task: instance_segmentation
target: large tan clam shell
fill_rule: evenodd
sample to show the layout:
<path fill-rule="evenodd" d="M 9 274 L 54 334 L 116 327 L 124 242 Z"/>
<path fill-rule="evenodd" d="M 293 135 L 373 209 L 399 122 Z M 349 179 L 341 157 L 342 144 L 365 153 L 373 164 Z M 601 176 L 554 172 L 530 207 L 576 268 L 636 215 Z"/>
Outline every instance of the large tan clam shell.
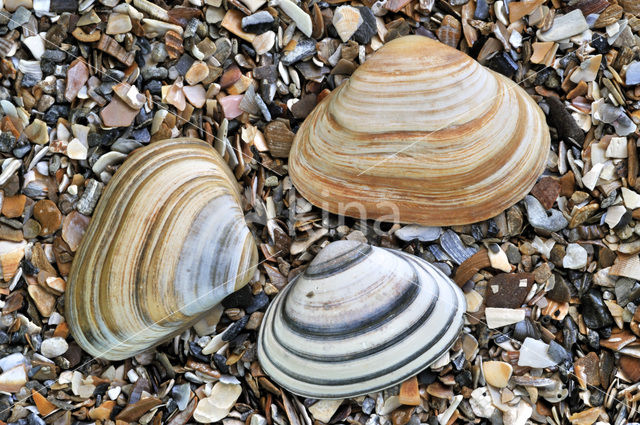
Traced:
<path fill-rule="evenodd" d="M 530 190 L 545 166 L 550 140 L 544 114 L 528 94 L 507 78 L 484 67 L 463 53 L 426 37 L 406 36 L 387 43 L 358 68 L 347 82 L 335 90 L 312 111 L 298 131 L 290 154 L 289 169 L 294 184 L 303 196 L 313 204 L 331 212 L 356 217 L 434 225 L 453 225 L 471 223 L 491 218 L 523 198 Z"/>
<path fill-rule="evenodd" d="M 293 393 L 311 398 L 336 398 L 353 397 L 377 391 L 401 382 L 423 370 L 444 354 L 457 339 L 463 325 L 466 302 L 461 290 L 437 268 L 424 260 L 400 251 L 374 247 L 354 241 L 337 241 L 328 245 L 317 255 L 303 274 L 297 276 L 272 302 L 263 318 L 258 341 L 258 356 L 262 369 L 275 381 Z"/>
<path fill-rule="evenodd" d="M 244 220 L 237 183 L 228 167 L 214 149 L 202 141 L 184 138 L 157 142 L 135 151 L 118 170 L 108 184 L 96 208 L 86 233 L 73 260 L 65 302 L 66 317 L 76 341 L 91 355 L 108 359 L 124 359 L 149 348 L 192 325 L 227 295 L 245 285 L 253 274 L 257 263 L 257 248 Z"/>

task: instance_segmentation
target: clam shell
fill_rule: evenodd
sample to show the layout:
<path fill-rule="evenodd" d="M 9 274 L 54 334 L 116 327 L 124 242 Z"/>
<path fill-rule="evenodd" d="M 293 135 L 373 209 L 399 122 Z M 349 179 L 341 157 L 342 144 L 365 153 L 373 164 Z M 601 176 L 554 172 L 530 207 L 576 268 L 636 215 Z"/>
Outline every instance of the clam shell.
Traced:
<path fill-rule="evenodd" d="M 393 40 L 382 47 L 354 72 L 350 79 L 324 99 L 307 118 L 296 135 L 289 159 L 290 175 L 296 187 L 309 202 L 334 213 L 364 218 L 430 225 L 455 225 L 471 223 L 491 218 L 521 199 L 528 193 L 543 170 L 549 149 L 550 137 L 543 112 L 527 93 L 507 78 L 484 67 L 463 53 L 426 37 L 408 36 Z"/>
<path fill-rule="evenodd" d="M 257 248 L 244 219 L 237 182 L 223 160 L 210 145 L 194 139 L 178 138 L 154 143 L 132 153 L 111 179 L 98 203 L 85 235 L 75 255 L 69 277 L 65 303 L 66 316 L 76 341 L 91 355 L 112 360 L 130 357 L 163 341 L 195 323 L 226 296 L 245 285 L 253 274 L 257 263 Z"/>
<path fill-rule="evenodd" d="M 383 389 L 403 381 L 426 368 L 444 354 L 456 340 L 462 327 L 466 303 L 461 290 L 438 269 L 420 258 L 398 251 L 375 247 L 353 241 L 339 241 L 330 244 L 319 253 L 306 270 L 288 285 L 273 301 L 265 314 L 258 339 L 258 357 L 263 370 L 275 381 L 293 393 L 312 398 L 336 398 L 353 397 Z"/>

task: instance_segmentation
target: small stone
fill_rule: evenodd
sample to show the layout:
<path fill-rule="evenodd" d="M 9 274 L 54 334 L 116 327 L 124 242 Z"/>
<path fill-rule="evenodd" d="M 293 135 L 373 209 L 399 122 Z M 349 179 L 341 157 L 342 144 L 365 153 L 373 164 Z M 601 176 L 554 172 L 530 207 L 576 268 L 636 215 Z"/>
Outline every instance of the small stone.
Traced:
<path fill-rule="evenodd" d="M 273 4 L 280 7 L 285 13 L 288 16 L 295 22 L 297 28 L 307 37 L 311 37 L 313 28 L 312 23 L 311 17 L 299 7 L 291 0 L 276 0 Z"/>
<path fill-rule="evenodd" d="M 109 17 L 106 29 L 106 34 L 112 35 L 119 34 L 127 33 L 131 31 L 132 27 L 132 23 L 130 18 L 128 14 L 118 13 L 112 13 Z"/>
<path fill-rule="evenodd" d="M 441 25 L 436 32 L 438 38 L 441 42 L 450 46 L 456 49 L 462 34 L 462 28 L 461 24 L 457 19 L 450 15 L 446 15 L 443 19 Z M 502 55 L 497 55 L 493 57 L 495 58 Z"/>
<path fill-rule="evenodd" d="M 275 44 L 276 36 L 273 31 L 267 31 L 257 36 L 252 43 L 257 55 L 262 55 L 268 52 L 272 49 Z"/>
<path fill-rule="evenodd" d="M 19 365 L 7 370 L 3 371 L 0 375 L 0 391 L 12 393 L 18 392 L 28 381 L 25 365 Z"/>
<path fill-rule="evenodd" d="M 619 205 L 611 206 L 607 209 L 604 222 L 612 229 L 616 228 L 624 219 L 625 215 L 627 215 L 627 210 L 625 206 Z"/>
<path fill-rule="evenodd" d="M 288 157 L 295 135 L 284 121 L 276 120 L 269 123 L 265 128 L 264 133 L 266 141 L 272 156 L 280 158 L 284 158 Z"/>
<path fill-rule="evenodd" d="M 230 384 L 225 384 L 221 382 L 217 382 L 214 386 L 209 397 L 201 399 L 194 413 L 194 419 L 202 423 L 216 422 L 225 418 L 229 413 L 242 391 L 240 385 Z"/>
<path fill-rule="evenodd" d="M 550 29 L 544 32 L 538 31 L 538 40 L 543 41 L 559 41 L 568 39 L 589 29 L 589 27 L 580 9 L 576 9 L 564 15 L 556 15 Z"/>
<path fill-rule="evenodd" d="M 377 34 L 377 26 L 375 17 L 370 7 L 362 7 L 361 5 L 358 9 L 362 18 L 362 22 L 356 31 L 352 36 L 355 41 L 362 45 L 368 44 L 371 40 L 373 36 Z"/>
<path fill-rule="evenodd" d="M 55 203 L 46 199 L 38 201 L 34 206 L 33 211 L 34 218 L 41 224 L 41 236 L 46 236 L 55 233 L 60 227 L 62 223 L 62 216 Z"/>
<path fill-rule="evenodd" d="M 588 256 L 587 251 L 580 245 L 576 243 L 570 243 L 566 248 L 565 256 L 563 259 L 563 267 L 570 269 L 580 269 L 584 268 L 587 264 Z"/>
<path fill-rule="evenodd" d="M 83 160 L 87 159 L 88 148 L 85 144 L 78 139 L 74 138 L 68 143 L 66 151 L 67 151 L 67 155 L 70 159 Z"/>
<path fill-rule="evenodd" d="M 59 337 L 52 337 L 54 338 L 45 339 L 42 343 L 40 349 L 41 354 L 46 357 L 51 359 L 63 355 L 67 351 L 69 347 L 67 343 L 63 338 Z"/>
<path fill-rule="evenodd" d="M 547 211 L 552 208 L 556 200 L 560 194 L 560 183 L 552 177 L 542 177 L 536 184 L 531 191 L 531 195 L 533 195 L 542 205 Z"/>
<path fill-rule="evenodd" d="M 568 222 L 560 211 L 552 209 L 547 212 L 542 205 L 537 199 L 530 195 L 525 196 L 525 207 L 530 224 L 535 228 L 549 232 L 556 232 L 565 228 L 568 224 Z"/>
<path fill-rule="evenodd" d="M 220 25 L 227 30 L 232 33 L 246 41 L 251 43 L 255 37 L 255 34 L 250 33 L 246 32 L 242 29 L 242 23 L 243 13 L 236 9 L 229 9 L 225 15 Z"/>
<path fill-rule="evenodd" d="M 402 383 L 400 387 L 399 402 L 404 405 L 417 406 L 421 404 L 422 400 L 420 394 L 418 382 L 417 377 L 413 377 L 408 380 Z"/>
<path fill-rule="evenodd" d="M 138 114 L 140 110 L 133 109 L 118 97 L 114 96 L 109 104 L 100 111 L 100 116 L 105 127 L 127 127 L 131 125 Z"/>
<path fill-rule="evenodd" d="M 488 255 L 492 267 L 498 270 L 505 272 L 510 272 L 512 268 L 509 262 L 506 254 L 498 245 L 494 243 L 489 245 Z"/>
<path fill-rule="evenodd" d="M 42 57 L 45 51 L 45 42 L 43 38 L 38 35 L 28 37 L 23 40 L 23 42 L 27 47 L 30 51 L 33 57 L 37 60 L 41 60 Z"/>
<path fill-rule="evenodd" d="M 591 425 L 595 423 L 601 415 L 606 414 L 602 407 L 593 407 L 579 412 L 577 412 L 568 417 L 568 418 L 572 425 Z"/>
<path fill-rule="evenodd" d="M 534 276 L 530 273 L 502 273 L 494 276 L 490 279 L 487 285 L 486 296 L 486 306 L 499 308 L 516 309 L 522 305 L 534 282 Z"/>
<path fill-rule="evenodd" d="M 203 107 L 206 101 L 206 92 L 204 87 L 200 84 L 193 86 L 184 86 L 182 90 L 186 98 L 194 107 L 199 108 Z"/>
<path fill-rule="evenodd" d="M 91 216 L 101 194 L 104 186 L 104 184 L 100 182 L 93 179 L 89 179 L 86 184 L 85 189 L 80 199 L 76 205 L 76 210 L 80 213 L 86 216 Z"/>
<path fill-rule="evenodd" d="M 491 397 L 488 392 L 486 387 L 479 387 L 472 391 L 470 400 L 469 400 L 473 413 L 477 416 L 483 418 L 491 418 L 496 410 L 496 407 L 493 405 Z"/>
<path fill-rule="evenodd" d="M 209 68 L 205 62 L 199 61 L 195 61 L 191 66 L 187 72 L 185 76 L 185 81 L 190 85 L 195 85 L 199 83 L 208 77 L 209 73 Z"/>
<path fill-rule="evenodd" d="M 486 382 L 491 385 L 497 388 L 503 388 L 507 386 L 513 370 L 512 366 L 506 362 L 498 361 L 487 361 L 482 363 L 483 374 Z"/>
<path fill-rule="evenodd" d="M 628 65 L 626 70 L 625 79 L 626 86 L 630 86 L 640 84 L 640 62 L 635 61 Z"/>
<path fill-rule="evenodd" d="M 131 423 L 132 422 L 137 422 L 142 416 L 153 408 L 163 403 L 159 398 L 155 397 L 149 397 L 140 400 L 135 403 L 127 405 L 125 408 L 116 415 L 115 419 L 118 420 Z"/>
<path fill-rule="evenodd" d="M 575 72 L 571 73 L 570 80 L 576 84 L 581 81 L 588 82 L 594 81 L 598 73 L 602 59 L 602 55 L 601 54 L 592 57 L 582 62 Z"/>
<path fill-rule="evenodd" d="M 346 43 L 355 33 L 363 21 L 362 17 L 359 10 L 351 6 L 340 6 L 335 9 L 332 22 L 336 30 L 342 41 Z"/>
<path fill-rule="evenodd" d="M 555 127 L 558 130 L 560 138 L 567 140 L 569 139 L 574 140 L 577 144 L 582 145 L 586 136 L 578 125 L 561 100 L 555 97 L 546 97 L 545 100 L 549 108 L 549 112 L 548 117 L 551 125 Z M 577 9 L 570 13 L 576 13 L 581 14 L 580 10 Z"/>
<path fill-rule="evenodd" d="M 635 382 L 640 381 L 640 359 L 633 357 L 625 355 L 621 355 L 619 361 L 619 366 L 622 372 L 630 381 Z"/>
<path fill-rule="evenodd" d="M 45 317 L 49 317 L 54 311 L 56 301 L 56 297 L 47 292 L 38 285 L 36 284 L 34 285 L 28 285 L 28 291 L 36 306 L 41 315 Z"/>
<path fill-rule="evenodd" d="M 284 50 L 284 55 L 281 60 L 282 64 L 287 66 L 308 58 L 312 56 L 316 53 L 316 42 L 311 39 L 303 38 L 296 41 L 294 39 L 288 44 Z"/>
<path fill-rule="evenodd" d="M 518 361 L 518 366 L 527 366 L 537 368 L 544 368 L 556 365 L 556 363 L 548 354 L 549 347 L 546 343 L 532 338 L 526 338 L 523 343 L 520 349 L 520 353 Z"/>
<path fill-rule="evenodd" d="M 606 154 L 607 158 L 627 158 L 628 154 L 627 147 L 627 137 L 612 137 L 608 146 L 606 150 Z"/>
<path fill-rule="evenodd" d="M 31 17 L 31 13 L 28 9 L 23 6 L 19 6 L 11 16 L 11 18 L 6 26 L 10 30 L 18 29 L 16 28 L 23 26 L 28 23 Z"/>
<path fill-rule="evenodd" d="M 264 10 L 242 18 L 242 29 L 247 32 L 261 34 L 267 31 L 271 30 L 275 22 L 274 18 L 268 11 Z"/>
<path fill-rule="evenodd" d="M 586 326 L 591 329 L 600 329 L 608 327 L 614 324 L 613 318 L 610 313 L 604 302 L 600 291 L 593 289 L 581 297 L 582 309 L 581 308 L 583 318 Z"/>
<path fill-rule="evenodd" d="M 640 194 L 625 187 L 621 187 L 621 191 L 624 203 L 626 208 L 630 210 L 634 210 L 640 208 Z"/>
<path fill-rule="evenodd" d="M 89 224 L 89 217 L 83 215 L 76 211 L 73 211 L 64 218 L 62 226 L 62 231 L 61 235 L 64 241 L 68 244 L 70 249 L 75 252 L 79 246 L 83 236 Z"/>
<path fill-rule="evenodd" d="M 440 227 L 435 227 L 415 225 L 407 225 L 400 229 L 395 232 L 394 235 L 401 240 L 408 242 L 416 240 L 423 242 L 428 242 L 436 240 L 440 237 L 442 230 Z"/>
<path fill-rule="evenodd" d="M 46 123 L 38 119 L 33 119 L 35 120 L 24 129 L 24 133 L 29 141 L 40 145 L 45 144 L 49 141 L 49 137 Z"/>
<path fill-rule="evenodd" d="M 10 218 L 14 218 L 22 216 L 26 202 L 26 196 L 21 194 L 13 196 L 7 197 L 2 201 L 2 213 L 5 217 Z"/>
<path fill-rule="evenodd" d="M 317 420 L 324 423 L 329 423 L 331 419 L 337 410 L 344 401 L 341 399 L 335 399 L 331 400 L 320 400 L 313 404 L 308 409 L 312 416 Z"/>
<path fill-rule="evenodd" d="M 487 326 L 491 329 L 499 328 L 522 321 L 525 317 L 525 311 L 521 309 L 501 308 L 486 307 L 485 310 L 485 315 Z"/>
<path fill-rule="evenodd" d="M 71 63 L 67 71 L 67 76 L 65 94 L 65 99 L 70 102 L 73 102 L 82 88 L 89 78 L 89 70 L 84 59 L 82 58 L 78 58 Z"/>
<path fill-rule="evenodd" d="M 226 96 L 219 99 L 219 102 L 222 108 L 225 117 L 229 120 L 233 119 L 241 115 L 243 112 L 239 107 L 241 100 L 242 102 L 243 95 L 229 95 L 231 96 Z"/>
<path fill-rule="evenodd" d="M 586 356 L 580 357 L 574 362 L 574 372 L 581 388 L 586 389 L 588 385 L 597 387 L 600 386 L 600 367 L 598 355 L 594 352 L 590 352 Z"/>

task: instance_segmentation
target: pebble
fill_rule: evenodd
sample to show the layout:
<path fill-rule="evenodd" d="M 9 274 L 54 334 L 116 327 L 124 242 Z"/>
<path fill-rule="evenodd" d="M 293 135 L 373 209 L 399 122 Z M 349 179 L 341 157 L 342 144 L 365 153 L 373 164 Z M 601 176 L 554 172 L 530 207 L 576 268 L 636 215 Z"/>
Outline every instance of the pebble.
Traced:
<path fill-rule="evenodd" d="M 368 44 L 371 40 L 373 36 L 377 34 L 377 25 L 375 17 L 371 9 L 367 7 L 361 6 L 357 8 L 360 14 L 362 21 L 355 33 L 352 36 L 355 41 L 362 45 Z"/>
<path fill-rule="evenodd" d="M 582 316 L 587 327 L 591 329 L 600 329 L 612 326 L 614 322 L 609 310 L 605 304 L 600 291 L 593 289 L 588 292 L 581 297 L 582 310 Z"/>
<path fill-rule="evenodd" d="M 248 16 L 243 17 L 241 23 L 243 31 L 259 34 L 261 34 L 272 29 L 275 21 L 274 17 L 268 12 L 268 11 L 264 10 Z"/>
<path fill-rule="evenodd" d="M 511 309 L 516 309 L 522 305 L 534 282 L 534 276 L 530 273 L 501 273 L 492 277 L 487 284 L 486 296 L 486 306 Z"/>
<path fill-rule="evenodd" d="M 507 386 L 513 370 L 512 366 L 506 362 L 498 361 L 487 361 L 482 363 L 483 376 L 488 384 L 498 388 L 503 388 Z"/>
<path fill-rule="evenodd" d="M 539 41 L 559 41 L 568 39 L 589 29 L 589 27 L 580 9 L 576 9 L 564 15 L 556 15 L 550 29 L 544 32 L 538 31 L 537 35 Z"/>
<path fill-rule="evenodd" d="M 270 2 L 275 6 L 280 7 L 285 13 L 288 16 L 296 23 L 296 27 L 307 37 L 311 37 L 313 28 L 312 23 L 311 17 L 293 2 L 290 0 L 277 0 Z"/>
<path fill-rule="evenodd" d="M 186 73 L 185 77 L 185 81 L 190 85 L 195 85 L 199 83 L 207 78 L 209 74 L 209 68 L 205 62 L 199 61 L 195 61 L 190 67 Z"/>
<path fill-rule="evenodd" d="M 140 110 L 133 109 L 118 97 L 114 96 L 109 104 L 100 111 L 100 116 L 105 127 L 127 127 L 131 125 L 138 114 Z"/>
<path fill-rule="evenodd" d="M 256 36 L 252 44 L 258 55 L 262 55 L 270 51 L 273 47 L 275 45 L 276 35 L 273 31 L 268 31 Z M 254 70 L 254 78 L 255 76 L 255 68 Z"/>
<path fill-rule="evenodd" d="M 89 78 L 89 70 L 83 58 L 78 58 L 71 63 L 67 71 L 66 87 L 64 96 L 67 101 L 73 102 L 82 88 Z"/>
<path fill-rule="evenodd" d="M 488 255 L 492 268 L 506 272 L 511 272 L 511 265 L 510 265 L 506 254 L 498 245 L 494 243 L 489 245 Z"/>
<path fill-rule="evenodd" d="M 640 62 L 634 60 L 627 68 L 625 76 L 625 82 L 628 86 L 640 84 Z"/>
<path fill-rule="evenodd" d="M 41 343 L 40 351 L 42 355 L 48 358 L 54 358 L 63 355 L 67 351 L 69 347 L 67 343 L 63 338 L 59 337 L 54 337 L 52 338 L 46 339 Z"/>
<path fill-rule="evenodd" d="M 109 17 L 106 29 L 106 34 L 113 35 L 127 33 L 132 30 L 132 23 L 130 18 L 128 14 L 116 13 L 112 13 Z"/>
<path fill-rule="evenodd" d="M 555 366 L 556 362 L 548 355 L 549 346 L 544 342 L 531 338 L 526 338 L 522 344 L 519 351 L 518 366 L 527 366 L 535 368 L 543 368 Z"/>
<path fill-rule="evenodd" d="M 200 108 L 204 106 L 206 101 L 206 92 L 204 87 L 200 84 L 193 86 L 184 86 L 182 89 L 187 101 L 197 108 Z"/>
<path fill-rule="evenodd" d="M 49 199 L 37 201 L 33 208 L 33 214 L 35 219 L 40 223 L 41 227 L 40 236 L 47 236 L 56 232 L 62 226 L 62 215 L 54 202 Z"/>
<path fill-rule="evenodd" d="M 0 391 L 12 393 L 18 392 L 28 381 L 27 375 L 27 371 L 25 365 L 20 365 L 5 371 L 0 375 Z"/>
<path fill-rule="evenodd" d="M 563 267 L 570 269 L 580 269 L 584 268 L 587 264 L 588 256 L 587 252 L 581 245 L 574 243 L 570 243 L 566 248 L 565 256 L 563 259 Z"/>
<path fill-rule="evenodd" d="M 418 240 L 422 242 L 428 242 L 436 240 L 440 237 L 442 230 L 440 227 L 436 227 L 415 225 L 407 225 L 396 231 L 394 235 L 401 240 L 408 242 L 415 240 Z"/>
<path fill-rule="evenodd" d="M 560 211 L 553 209 L 546 211 L 537 199 L 530 195 L 525 196 L 525 207 L 530 224 L 535 228 L 549 232 L 556 232 L 565 228 L 568 224 L 568 222 Z"/>
<path fill-rule="evenodd" d="M 45 43 L 43 38 L 39 34 L 34 36 L 28 37 L 23 40 L 23 42 L 27 47 L 31 53 L 33 57 L 37 60 L 41 60 L 43 55 L 45 51 Z"/>
<path fill-rule="evenodd" d="M 286 66 L 291 65 L 297 62 L 308 58 L 312 56 L 316 53 L 316 44 L 314 40 L 305 38 L 303 39 L 299 39 L 297 42 L 293 41 L 289 44 L 294 44 L 293 48 L 289 50 L 289 45 L 285 48 L 284 55 L 281 60 L 281 63 Z"/>
<path fill-rule="evenodd" d="M 319 421 L 325 423 L 329 423 L 331 419 L 340 406 L 344 400 L 340 399 L 334 399 L 332 400 L 320 400 L 310 406 L 309 407 L 309 411 L 314 418 Z"/>
<path fill-rule="evenodd" d="M 499 328 L 522 321 L 525 317 L 525 310 L 521 309 L 501 308 L 487 307 L 485 310 L 485 315 L 487 326 L 491 329 Z"/>

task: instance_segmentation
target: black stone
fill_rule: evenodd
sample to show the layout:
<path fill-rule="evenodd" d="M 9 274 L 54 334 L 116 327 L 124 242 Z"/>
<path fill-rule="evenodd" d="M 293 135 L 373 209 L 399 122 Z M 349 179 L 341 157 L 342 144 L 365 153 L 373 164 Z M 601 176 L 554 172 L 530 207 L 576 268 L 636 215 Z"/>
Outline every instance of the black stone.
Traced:
<path fill-rule="evenodd" d="M 352 37 L 354 40 L 360 44 L 368 44 L 373 36 L 377 33 L 377 27 L 375 17 L 372 11 L 369 7 L 358 7 L 358 9 L 362 18 L 362 22 Z"/>
<path fill-rule="evenodd" d="M 70 109 L 68 105 L 63 105 L 55 104 L 49 108 L 43 117 L 43 121 L 44 121 L 51 126 L 55 125 L 59 117 L 64 117 L 68 116 Z"/>
<path fill-rule="evenodd" d="M 297 62 L 308 58 L 312 56 L 316 53 L 316 43 L 313 39 L 304 38 L 299 40 L 294 48 L 283 56 L 281 60 L 284 65 L 291 65 Z"/>
<path fill-rule="evenodd" d="M 132 137 L 137 141 L 143 144 L 149 143 L 150 141 L 151 136 L 149 132 L 148 128 L 145 127 L 143 128 L 132 131 Z"/>
<path fill-rule="evenodd" d="M 26 87 L 28 88 L 33 87 L 41 81 L 36 75 L 32 74 L 24 74 L 22 80 L 21 85 L 22 87 Z"/>
<path fill-rule="evenodd" d="M 265 66 L 260 66 L 253 69 L 253 77 L 258 80 L 266 80 L 270 83 L 275 83 L 278 75 L 277 71 L 277 67 L 274 65 L 263 65 Z"/>
<path fill-rule="evenodd" d="M 458 356 L 453 358 L 452 361 L 452 366 L 453 364 L 455 370 L 460 372 L 463 368 L 465 363 L 465 357 L 464 353 L 460 353 Z"/>
<path fill-rule="evenodd" d="M 546 102 L 549 107 L 549 112 L 548 119 L 550 124 L 558 130 L 558 133 L 561 139 L 568 141 L 573 141 L 579 145 L 584 144 L 585 134 L 575 121 L 561 100 L 555 97 L 545 97 Z"/>
<path fill-rule="evenodd" d="M 14 135 L 8 132 L 1 132 L 0 135 L 0 152 L 4 153 L 8 153 L 12 151 L 12 150 L 15 146 L 16 142 L 16 139 Z"/>
<path fill-rule="evenodd" d="M 158 80 L 151 80 L 144 85 L 144 90 L 148 90 L 152 94 L 160 95 L 161 93 L 162 83 Z"/>
<path fill-rule="evenodd" d="M 608 327 L 614 324 L 613 319 L 608 309 L 604 303 L 601 293 L 597 290 L 592 290 L 581 297 L 581 301 L 582 313 L 585 324 L 587 327 L 594 330 Z"/>
<path fill-rule="evenodd" d="M 187 54 L 183 54 L 174 66 L 180 75 L 186 75 L 187 72 L 196 60 L 193 57 Z M 162 79 L 164 78 L 156 77 L 153 79 Z M 168 70 L 167 73 L 168 75 Z"/>
<path fill-rule="evenodd" d="M 213 354 L 213 360 L 216 367 L 222 374 L 228 374 L 230 373 L 228 365 L 226 364 L 227 358 L 223 355 L 219 354 L 215 353 L 217 354 Z"/>
<path fill-rule="evenodd" d="M 486 20 L 489 16 L 489 7 L 486 0 L 477 0 L 476 2 L 476 6 L 474 14 L 474 18 L 480 20 Z"/>
<path fill-rule="evenodd" d="M 437 380 L 438 375 L 432 371 L 428 369 L 427 369 L 417 374 L 418 383 L 422 385 L 427 385 L 431 384 Z"/>
<path fill-rule="evenodd" d="M 241 23 L 242 29 L 247 32 L 252 33 L 261 34 L 270 30 L 273 29 L 275 21 L 274 17 L 267 11 L 260 11 L 251 15 L 243 17 Z"/>
<path fill-rule="evenodd" d="M 549 299 L 556 302 L 561 303 L 569 302 L 571 295 L 569 287 L 565 279 L 558 275 L 556 275 L 553 289 L 546 294 Z"/>
<path fill-rule="evenodd" d="M 247 323 L 249 319 L 249 315 L 246 315 L 228 327 L 222 335 L 221 338 L 224 341 L 230 341 L 234 339 L 243 330 Z"/>
<path fill-rule="evenodd" d="M 570 352 L 569 352 L 563 347 L 558 343 L 552 340 L 549 345 L 548 353 L 551 358 L 557 363 L 562 364 L 560 363 L 571 362 L 572 360 L 572 356 Z"/>
<path fill-rule="evenodd" d="M 587 329 L 587 341 L 589 346 L 592 350 L 597 351 L 600 349 L 600 335 L 595 330 L 591 329 Z"/>
<path fill-rule="evenodd" d="M 591 406 L 597 407 L 598 406 L 602 406 L 602 403 L 603 405 L 606 394 L 604 391 L 592 391 L 589 399 Z"/>
<path fill-rule="evenodd" d="M 11 407 L 14 405 L 11 401 L 11 397 L 6 395 L 1 395 L 0 398 L 0 421 L 6 421 L 12 412 L 12 411 Z"/>
<path fill-rule="evenodd" d="M 607 38 L 603 35 L 598 33 L 594 33 L 592 39 L 591 46 L 595 48 L 597 52 L 601 54 L 605 54 L 609 52 L 611 48 L 610 44 L 608 43 Z"/>
<path fill-rule="evenodd" d="M 234 292 L 228 296 L 223 299 L 221 303 L 224 308 L 244 308 L 250 306 L 252 303 L 252 299 L 251 288 L 247 285 L 239 290 Z"/>
<path fill-rule="evenodd" d="M 191 354 L 196 358 L 207 363 L 210 361 L 209 356 L 202 354 L 202 349 L 198 344 L 194 342 L 190 342 L 189 345 Z"/>
<path fill-rule="evenodd" d="M 46 49 L 41 58 L 41 60 L 47 60 L 56 63 L 60 63 L 65 61 L 67 56 L 65 52 L 61 50 L 57 49 Z"/>
<path fill-rule="evenodd" d="M 473 381 L 471 371 L 469 370 L 464 370 L 457 374 L 454 378 L 456 383 L 461 386 L 465 386 L 470 387 Z"/>
<path fill-rule="evenodd" d="M 9 335 L 5 332 L 4 331 L 0 331 L 0 344 L 6 344 L 8 343 L 10 339 Z"/>
<path fill-rule="evenodd" d="M 489 59 L 487 66 L 491 69 L 504 75 L 510 78 L 517 72 L 518 68 L 517 64 L 511 57 L 508 53 L 504 52 L 499 52 Z"/>
<path fill-rule="evenodd" d="M 570 316 L 566 316 L 563 322 L 564 326 L 562 331 L 563 337 L 563 344 L 564 348 L 570 351 L 573 345 L 577 343 L 578 328 L 575 322 Z"/>
<path fill-rule="evenodd" d="M 165 68 L 157 66 L 152 67 L 149 66 L 142 68 L 141 73 L 143 80 L 162 80 L 168 78 L 168 70 Z M 185 76 L 186 71 L 180 74 Z M 191 62 L 193 64 L 193 58 Z M 186 69 L 189 70 L 188 66 Z"/>
<path fill-rule="evenodd" d="M 78 12 L 78 0 L 51 0 L 50 2 L 49 11 L 58 13 L 63 12 Z"/>
<path fill-rule="evenodd" d="M 518 322 L 514 325 L 513 338 L 519 341 L 523 341 L 527 338 L 532 338 L 537 339 L 541 338 L 539 332 L 529 318 L 525 318 L 525 320 Z"/>
<path fill-rule="evenodd" d="M 30 425 L 46 425 L 45 421 L 36 414 L 32 413 L 28 415 L 27 420 L 27 424 Z"/>
<path fill-rule="evenodd" d="M 260 293 L 254 296 L 251 303 L 245 310 L 247 314 L 251 314 L 256 311 L 262 309 L 267 306 L 269 302 L 269 298 L 264 292 L 260 292 Z"/>
<path fill-rule="evenodd" d="M 30 261 L 26 259 L 24 259 L 22 263 L 23 270 L 25 274 L 30 275 L 35 275 L 39 273 L 39 269 Z"/>
<path fill-rule="evenodd" d="M 21 138 L 17 141 L 16 145 L 12 151 L 13 154 L 18 158 L 22 158 L 30 152 L 31 148 L 31 146 L 27 140 Z"/>

